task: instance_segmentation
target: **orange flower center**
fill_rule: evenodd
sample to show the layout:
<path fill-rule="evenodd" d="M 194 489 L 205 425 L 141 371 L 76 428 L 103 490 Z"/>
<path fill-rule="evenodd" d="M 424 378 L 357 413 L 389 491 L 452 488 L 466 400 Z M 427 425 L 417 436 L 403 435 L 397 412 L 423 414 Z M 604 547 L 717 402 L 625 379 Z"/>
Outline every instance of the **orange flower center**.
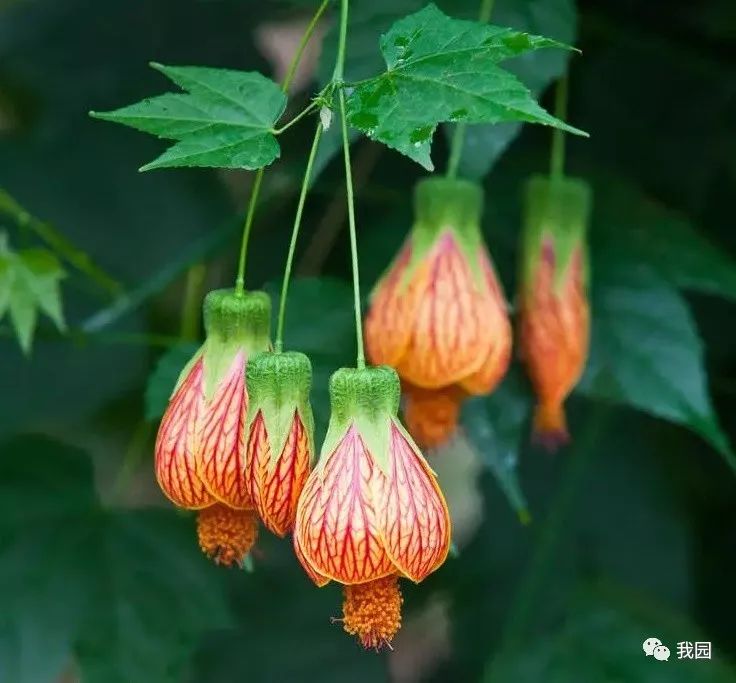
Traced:
<path fill-rule="evenodd" d="M 357 637 L 365 648 L 379 649 L 385 645 L 390 647 L 391 641 L 400 628 L 402 599 L 396 574 L 362 584 L 344 586 L 343 627 L 346 632 Z"/>
<path fill-rule="evenodd" d="M 245 556 L 249 553 L 256 541 L 258 533 L 258 520 L 254 510 L 237 510 L 222 504 L 218 503 L 199 511 L 197 519 L 197 528 L 199 544 L 203 552 L 217 564 L 228 566 L 235 564 L 241 566 Z"/>
<path fill-rule="evenodd" d="M 454 386 L 437 390 L 430 390 L 415 388 L 406 388 L 406 399 L 404 413 L 407 428 L 419 445 L 425 448 L 432 448 L 440 446 L 448 440 L 456 430 L 459 417 L 460 406 L 463 398 L 463 392 Z"/>

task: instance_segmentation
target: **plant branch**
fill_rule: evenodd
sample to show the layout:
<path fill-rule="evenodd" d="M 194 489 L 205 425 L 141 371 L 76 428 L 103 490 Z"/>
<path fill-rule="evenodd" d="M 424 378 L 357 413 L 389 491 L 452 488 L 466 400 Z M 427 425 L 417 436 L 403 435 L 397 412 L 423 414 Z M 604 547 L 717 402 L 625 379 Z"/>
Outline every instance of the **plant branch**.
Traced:
<path fill-rule="evenodd" d="M 247 257 L 247 250 L 251 232 L 265 168 L 261 168 L 257 172 L 252 187 L 243 228 L 235 287 L 236 293 L 241 294 L 245 291 L 244 282 Z M 288 92 L 306 47 L 314 32 L 319 20 L 329 4 L 329 0 L 323 0 L 307 26 L 291 62 L 281 88 L 284 93 Z M 286 127 L 296 122 L 292 120 Z"/>
<path fill-rule="evenodd" d="M 322 134 L 322 125 L 320 121 L 317 126 L 307 163 L 301 189 L 290 242 L 286 263 L 280 298 L 276 332 L 275 351 L 279 354 L 283 349 L 283 335 L 285 316 L 285 311 L 292 266 L 304 207 L 309 186 L 314 162 Z"/>

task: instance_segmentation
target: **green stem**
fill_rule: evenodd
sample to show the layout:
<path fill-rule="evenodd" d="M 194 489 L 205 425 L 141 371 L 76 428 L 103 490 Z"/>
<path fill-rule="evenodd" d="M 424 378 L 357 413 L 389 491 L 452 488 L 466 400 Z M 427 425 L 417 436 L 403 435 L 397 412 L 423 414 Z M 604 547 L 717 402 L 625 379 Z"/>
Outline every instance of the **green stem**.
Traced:
<path fill-rule="evenodd" d="M 552 178 L 560 178 L 564 175 L 565 155 L 565 132 L 558 128 L 554 128 L 551 151 L 550 170 Z M 563 74 L 557 82 L 555 97 L 554 115 L 561 120 L 565 120 L 567 116 L 568 82 L 567 74 Z"/>
<path fill-rule="evenodd" d="M 356 222 L 355 218 L 352 170 L 350 155 L 350 142 L 348 137 L 346 107 L 344 88 L 339 87 L 338 97 L 339 101 L 347 200 L 353 285 L 357 351 L 356 366 L 360 369 L 365 368 L 365 359 L 363 337 L 358 255 Z M 337 57 L 333 79 L 339 86 L 343 80 L 346 49 L 347 28 L 349 9 L 349 0 L 341 0 L 341 9 L 339 37 Z"/>
<path fill-rule="evenodd" d="M 467 125 L 464 123 L 460 123 L 455 126 L 451 142 L 450 153 L 446 175 L 449 179 L 457 177 L 464 146 L 465 137 Z M 479 12 L 478 21 L 482 23 L 489 23 L 495 0 L 482 0 Z"/>
<path fill-rule="evenodd" d="M 265 169 L 261 168 L 257 171 L 252 188 L 242 234 L 239 260 L 235 288 L 236 294 L 243 294 L 244 288 L 245 267 L 247 260 L 247 250 L 259 194 Z M 288 92 L 306 47 L 314 32 L 319 20 L 329 4 L 329 0 L 323 0 L 307 26 L 291 62 L 281 88 L 284 93 Z"/>
<path fill-rule="evenodd" d="M 242 235 L 235 289 L 236 293 L 240 295 L 244 294 L 244 277 L 248 246 L 256 207 L 265 170 L 262 168 L 257 171 L 251 191 Z"/>
<path fill-rule="evenodd" d="M 303 110 L 282 127 L 277 129 L 272 130 L 272 133 L 277 136 L 281 134 L 287 130 L 315 109 L 320 103 L 319 99 L 315 99 Z"/>
<path fill-rule="evenodd" d="M 286 304 L 291 273 L 297 240 L 301 223 L 303 211 L 311 178 L 312 170 L 322 133 L 322 124 L 318 123 L 307 163 L 297 207 L 286 263 L 280 298 L 276 332 L 275 351 L 279 354 L 283 349 L 283 335 Z"/>
<path fill-rule="evenodd" d="M 346 54 L 346 46 L 347 30 L 349 10 L 349 0 L 341 0 L 341 10 L 339 30 L 338 47 L 335 68 L 333 74 L 333 81 L 341 85 L 344 75 L 344 66 Z"/>
<path fill-rule="evenodd" d="M 340 88 L 339 95 L 340 111 L 343 142 L 343 152 L 345 168 L 347 198 L 353 284 L 357 351 L 356 366 L 359 370 L 365 367 L 365 360 L 362 325 L 362 320 L 359 273 L 356 227 L 354 204 L 354 197 L 350 156 L 350 144 L 347 130 L 345 96 L 344 90 Z M 347 5 L 347 0 L 342 1 Z"/>

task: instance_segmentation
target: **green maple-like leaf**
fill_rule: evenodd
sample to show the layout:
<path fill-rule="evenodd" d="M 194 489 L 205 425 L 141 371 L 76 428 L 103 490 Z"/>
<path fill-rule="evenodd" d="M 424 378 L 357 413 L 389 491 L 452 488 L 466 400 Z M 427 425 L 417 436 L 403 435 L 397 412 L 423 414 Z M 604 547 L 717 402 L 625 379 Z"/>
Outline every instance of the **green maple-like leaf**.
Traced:
<path fill-rule="evenodd" d="M 20 345 L 25 353 L 29 353 L 31 348 L 39 311 L 45 313 L 55 324 L 60 331 L 66 329 L 62 309 L 60 283 L 65 274 L 57 258 L 49 251 L 42 249 L 31 249 L 15 252 L 4 246 L 0 246 L 0 318 L 8 313 Z"/>
<path fill-rule="evenodd" d="M 424 9 L 397 22 L 381 40 L 381 50 L 388 68 L 382 75 L 355 84 L 348 97 L 348 117 L 352 126 L 408 156 L 429 170 L 433 169 L 430 153 L 431 139 L 439 122 L 493 123 L 520 121 L 545 124 L 578 134 L 586 134 L 552 116 L 538 105 L 527 87 L 512 74 L 497 65 L 501 61 L 543 48 L 567 47 L 553 40 L 499 27 L 449 18 L 432 4 Z"/>
<path fill-rule="evenodd" d="M 192 166 L 255 169 L 268 165 L 280 155 L 280 149 L 272 128 L 285 109 L 286 97 L 277 84 L 259 73 L 200 67 L 173 67 L 151 64 L 188 93 L 168 93 L 110 112 L 90 112 L 93 117 L 115 122 L 177 142 L 156 159 L 142 167 L 142 171 L 159 168 Z"/>
<path fill-rule="evenodd" d="M 593 319 L 590 357 L 578 390 L 591 396 L 634 407 L 667 420 L 684 425 L 702 436 L 721 453 L 728 464 L 736 471 L 736 458 L 720 425 L 709 395 L 703 353 L 703 344 L 683 296 L 653 269 L 639 262 L 633 262 L 623 255 L 593 250 L 593 281 L 591 307 Z"/>

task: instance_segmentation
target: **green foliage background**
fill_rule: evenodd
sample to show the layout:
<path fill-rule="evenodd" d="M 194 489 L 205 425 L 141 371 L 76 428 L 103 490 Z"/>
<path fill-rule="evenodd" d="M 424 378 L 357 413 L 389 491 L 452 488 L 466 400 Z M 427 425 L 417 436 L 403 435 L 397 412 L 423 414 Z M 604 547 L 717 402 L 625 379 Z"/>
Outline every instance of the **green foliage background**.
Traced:
<path fill-rule="evenodd" d="M 589 139 L 568 137 L 568 170 L 593 184 L 592 263 L 593 345 L 586 375 L 569 404 L 573 445 L 553 458 L 528 446 L 530 392 L 518 367 L 492 397 L 470 401 L 463 414 L 464 441 L 433 460 L 463 527 L 455 557 L 419 588 L 406 587 L 406 625 L 395 654 L 364 653 L 328 619 L 339 612 L 339 589 L 311 587 L 286 544 L 263 534 L 252 573 L 217 571 L 198 555 L 191 517 L 172 511 L 155 487 L 151 465 L 153 437 L 171 385 L 200 331 L 180 318 L 187 289 L 197 295 L 198 263 L 207 265 L 200 290 L 232 282 L 244 194 L 252 174 L 180 168 L 138 175 L 137 169 L 165 149 L 160 141 L 88 118 L 88 110 L 108 111 L 163 91 L 161 75 L 145 66 L 150 61 L 273 72 L 252 38 L 256 27 L 309 13 L 314 2 L 63 0 L 4 0 L 0 5 L 0 225 L 14 251 L 12 260 L 0 253 L 0 284 L 28 271 L 19 255 L 51 243 L 62 262 L 45 263 L 39 280 L 23 279 L 21 327 L 8 302 L 0 301 L 0 372 L 0 683 L 92 682 L 378 681 L 733 682 L 736 537 L 736 483 L 731 445 L 736 437 L 736 274 L 732 198 L 736 174 L 736 111 L 733 7 L 731 1 L 622 3 L 561 0 L 497 0 L 492 21 L 576 45 L 584 54 L 572 57 L 569 123 L 592 134 Z M 340 140 L 334 127 L 327 133 L 306 215 L 287 321 L 286 346 L 308 352 L 315 365 L 314 411 L 320 433 L 327 419 L 326 378 L 355 355 L 341 167 L 331 159 Z M 523 182 L 548 166 L 549 129 L 508 123 L 469 127 L 460 173 L 482 180 L 486 188 L 485 233 L 510 299 L 514 290 Z M 362 137 L 354 146 L 361 269 L 366 293 L 401 243 L 411 222 L 410 192 L 425 170 L 405 157 Z M 311 117 L 280 139 L 281 159 L 267 172 L 246 284 L 276 293 L 312 127 Z M 353 0 L 346 78 L 360 80 L 383 70 L 378 38 L 400 17 L 424 6 L 417 0 Z M 570 54 L 545 49 L 505 63 L 551 109 L 548 88 Z M 713 640 L 714 661 L 678 662 L 674 650 L 677 640 Z M 674 651 L 667 664 L 642 656 L 641 641 L 657 636 Z M 330 79 L 335 37 L 329 32 L 312 91 Z M 438 2 L 447 13 L 466 18 L 477 14 L 476 2 Z M 38 318 L 31 356 L 25 356 L 14 336 L 28 340 L 28 314 Z M 441 170 L 447 155 L 446 137 L 436 133 L 431 156 Z M 290 100 L 288 111 L 297 113 L 309 102 L 305 91 Z"/>

